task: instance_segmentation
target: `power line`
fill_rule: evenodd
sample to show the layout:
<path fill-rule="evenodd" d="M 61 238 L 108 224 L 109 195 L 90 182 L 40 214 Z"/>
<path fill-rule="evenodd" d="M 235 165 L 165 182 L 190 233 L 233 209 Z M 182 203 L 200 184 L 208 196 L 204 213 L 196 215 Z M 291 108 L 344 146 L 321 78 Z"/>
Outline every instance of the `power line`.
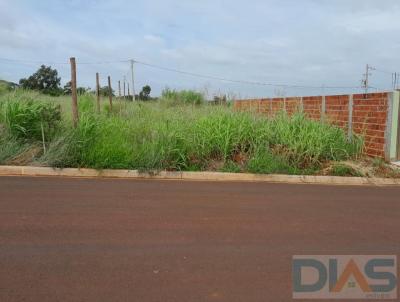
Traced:
<path fill-rule="evenodd" d="M 161 70 L 187 75 L 194 77 L 221 81 L 241 84 L 263 86 L 276 87 L 287 88 L 310 89 L 358 89 L 362 87 L 358 86 L 323 86 L 325 85 L 317 86 L 307 85 L 285 84 L 280 84 L 254 81 L 250 81 L 227 78 L 212 75 L 208 75 L 170 68 L 133 59 L 128 59 L 122 60 L 101 61 L 93 62 L 76 62 L 77 65 L 93 65 L 108 64 L 133 62 L 139 64 L 149 67 Z M 57 65 L 69 65 L 69 62 L 58 62 L 26 60 L 13 59 L 7 58 L 0 58 L 0 60 L 9 62 L 18 63 L 40 64 Z"/>
<path fill-rule="evenodd" d="M 61 65 L 68 65 L 71 63 L 67 62 L 45 62 L 41 61 L 25 60 L 14 59 L 4 58 L 0 58 L 1 61 L 4 61 L 12 63 L 16 63 L 33 64 L 41 64 L 56 65 L 54 64 Z"/>
<path fill-rule="evenodd" d="M 378 69 L 374 67 L 370 67 L 371 70 L 379 72 L 386 74 L 391 75 L 394 73 L 396 72 L 393 72 L 381 69 Z"/>
<path fill-rule="evenodd" d="M 169 68 L 136 60 L 134 62 L 142 65 L 166 71 L 178 73 L 187 75 L 195 77 L 210 79 L 228 82 L 244 84 L 251 85 L 268 86 L 273 87 L 296 88 L 303 88 L 324 89 L 322 88 L 331 89 L 355 89 L 362 88 L 359 86 L 310 86 L 302 85 L 282 84 L 278 84 L 262 82 L 250 81 L 231 79 L 220 77 L 190 72 L 171 68 Z"/>
<path fill-rule="evenodd" d="M 391 77 L 392 82 L 391 85 L 394 90 L 397 89 L 398 85 L 399 78 L 400 74 L 399 72 L 393 72 L 381 69 L 380 69 L 373 67 L 369 66 L 371 67 L 369 67 L 371 71 L 376 71 L 385 74 L 390 75 Z"/>
<path fill-rule="evenodd" d="M 113 61 L 108 61 L 92 62 L 83 62 L 77 64 L 86 65 L 96 65 L 107 64 L 124 63 L 129 62 L 129 60 L 117 60 Z"/>
<path fill-rule="evenodd" d="M 45 61 L 24 60 L 16 59 L 4 58 L 0 58 L 1 61 L 5 61 L 13 63 L 19 63 L 38 64 L 57 65 L 68 65 L 71 63 L 67 62 Z M 77 65 L 94 65 L 109 64 L 122 63 L 129 62 L 129 60 L 111 60 L 113 61 L 108 61 L 80 62 L 76 62 Z"/>

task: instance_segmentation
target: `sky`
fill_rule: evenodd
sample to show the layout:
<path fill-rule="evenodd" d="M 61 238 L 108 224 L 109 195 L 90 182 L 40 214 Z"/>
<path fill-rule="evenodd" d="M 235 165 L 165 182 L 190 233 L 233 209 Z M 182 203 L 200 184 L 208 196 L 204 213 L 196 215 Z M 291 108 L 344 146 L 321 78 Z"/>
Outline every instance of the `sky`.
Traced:
<path fill-rule="evenodd" d="M 70 80 L 69 57 L 77 57 L 78 86 L 94 87 L 96 71 L 100 73 L 101 82 L 104 86 L 109 74 L 115 89 L 118 80 L 130 79 L 130 63 L 125 61 L 131 59 L 161 67 L 238 81 L 230 82 L 181 74 L 134 63 L 136 92 L 148 83 L 152 88 L 152 95 L 157 95 L 166 87 L 173 89 L 194 89 L 204 92 L 210 97 L 216 94 L 227 94 L 237 98 L 310 95 L 356 92 L 368 63 L 377 70 L 371 70 L 370 82 L 371 90 L 391 90 L 392 72 L 400 72 L 400 0 L 251 0 L 247 1 L 197 0 L 149 0 L 145 1 L 99 0 L 0 0 L 0 78 L 16 82 L 37 70 L 41 63 L 57 68 L 63 84 Z"/>

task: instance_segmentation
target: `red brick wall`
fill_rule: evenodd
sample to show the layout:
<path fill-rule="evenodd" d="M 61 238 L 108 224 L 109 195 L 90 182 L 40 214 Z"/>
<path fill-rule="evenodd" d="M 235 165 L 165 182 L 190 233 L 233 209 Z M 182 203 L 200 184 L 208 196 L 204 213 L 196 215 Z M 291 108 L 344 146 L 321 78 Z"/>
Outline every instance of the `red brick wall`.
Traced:
<path fill-rule="evenodd" d="M 349 125 L 349 109 L 350 95 L 334 95 L 325 97 L 325 114 L 323 114 L 323 96 L 280 98 L 239 100 L 235 101 L 234 107 L 238 110 L 248 110 L 266 115 L 271 116 L 281 111 L 286 111 L 289 115 L 302 110 L 307 117 L 316 120 L 324 120 L 342 128 L 347 132 Z M 389 93 L 370 93 L 368 94 L 357 94 L 353 95 L 352 121 L 352 128 L 353 132 L 364 136 L 365 140 L 365 146 L 364 153 L 370 156 L 385 158 L 385 134 L 388 111 L 388 107 Z"/>
<path fill-rule="evenodd" d="M 353 96 L 353 116 L 352 120 L 353 124 L 353 131 L 364 135 L 365 139 L 365 143 L 366 154 L 372 156 L 385 157 L 385 134 L 388 111 L 388 93 L 377 93 L 375 94 L 359 94 Z"/>
<path fill-rule="evenodd" d="M 344 129 L 347 131 L 348 130 L 349 112 L 349 95 L 343 95 L 341 96 L 326 96 L 326 121 L 327 121 Z"/>

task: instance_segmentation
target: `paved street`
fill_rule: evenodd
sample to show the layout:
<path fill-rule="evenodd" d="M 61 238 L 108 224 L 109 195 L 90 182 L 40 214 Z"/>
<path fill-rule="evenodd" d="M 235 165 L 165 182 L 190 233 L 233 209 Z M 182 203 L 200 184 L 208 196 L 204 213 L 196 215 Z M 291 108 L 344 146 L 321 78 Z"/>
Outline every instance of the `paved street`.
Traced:
<path fill-rule="evenodd" d="M 0 301 L 141 301 L 174 301 L 178 302 L 199 301 L 291 301 L 291 257 L 297 254 L 400 254 L 400 187 L 344 187 L 313 185 L 294 185 L 255 183 L 239 183 L 137 180 L 0 177 Z"/>

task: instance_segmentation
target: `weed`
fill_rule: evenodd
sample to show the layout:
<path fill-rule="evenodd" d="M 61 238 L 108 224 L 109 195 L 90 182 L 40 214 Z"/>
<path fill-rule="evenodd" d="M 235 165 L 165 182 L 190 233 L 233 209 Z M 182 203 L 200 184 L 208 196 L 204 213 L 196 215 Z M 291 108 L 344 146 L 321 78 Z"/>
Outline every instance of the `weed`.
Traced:
<path fill-rule="evenodd" d="M 331 168 L 330 175 L 337 176 L 349 176 L 360 177 L 365 176 L 360 172 L 358 171 L 354 168 L 345 164 L 337 163 L 338 164 L 334 164 Z"/>
<path fill-rule="evenodd" d="M 223 168 L 220 170 L 223 172 L 240 173 L 242 170 L 241 166 L 236 163 L 232 161 L 227 161 L 226 163 L 225 161 Z"/>
<path fill-rule="evenodd" d="M 0 132 L 0 164 L 4 165 L 8 163 L 10 159 L 23 152 L 28 148 L 28 144 L 23 144 L 16 139 L 5 134 Z"/>
<path fill-rule="evenodd" d="M 1 105 L 1 120 L 3 121 L 11 135 L 19 139 L 39 141 L 43 139 L 42 135 L 44 135 L 45 139 L 49 140 L 55 133 L 61 120 L 61 113 L 60 106 L 50 103 L 29 100 L 27 101 L 17 101 L 9 100 Z"/>
<path fill-rule="evenodd" d="M 18 153 L 19 144 L 37 141 L 41 138 L 40 125 L 46 120 L 47 152 L 37 159 L 40 164 L 61 167 L 124 168 L 144 170 L 213 170 L 237 172 L 305 174 L 315 173 L 324 162 L 342 160 L 357 156 L 362 151 L 362 139 L 355 135 L 353 141 L 349 142 L 344 131 L 336 127 L 310 120 L 299 114 L 290 117 L 283 114 L 271 119 L 247 112 L 236 112 L 226 106 L 201 106 L 203 97 L 195 92 L 187 91 L 180 92 L 165 90 L 163 99 L 157 102 L 114 102 L 113 112 L 103 110 L 100 115 L 95 112 L 95 98 L 89 94 L 79 96 L 79 106 L 80 122 L 76 129 L 72 128 L 70 109 L 70 102 L 65 102 L 63 97 L 54 98 L 52 102 L 46 97 L 29 92 L 22 93 L 18 91 L 0 97 L 0 124 L 5 124 L 5 133 L 18 143 L 8 146 L 4 154 Z M 47 117 L 43 112 L 49 113 Z"/>
<path fill-rule="evenodd" d="M 189 90 L 184 90 L 178 91 L 167 88 L 163 90 L 162 95 L 162 99 L 166 102 L 171 105 L 186 104 L 199 105 L 203 103 L 204 103 L 204 98 L 203 94 L 195 91 Z"/>
<path fill-rule="evenodd" d="M 283 157 L 273 154 L 268 150 L 262 148 L 262 149 L 256 151 L 249 161 L 247 165 L 247 170 L 252 173 L 273 174 L 277 173 L 278 174 L 299 174 L 299 169 L 290 165 Z"/>

